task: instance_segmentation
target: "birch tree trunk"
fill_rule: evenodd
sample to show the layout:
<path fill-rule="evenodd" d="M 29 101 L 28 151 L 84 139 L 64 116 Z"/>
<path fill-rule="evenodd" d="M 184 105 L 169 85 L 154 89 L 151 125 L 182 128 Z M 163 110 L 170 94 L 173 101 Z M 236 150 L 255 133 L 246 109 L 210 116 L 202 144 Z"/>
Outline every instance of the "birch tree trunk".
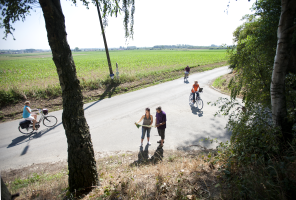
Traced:
<path fill-rule="evenodd" d="M 281 0 L 282 4 L 281 5 L 281 14 L 278 29 L 277 36 L 278 34 L 278 39 L 276 53 L 274 61 L 274 65 L 272 74 L 271 91 L 271 96 L 272 114 L 273 122 L 275 126 L 279 126 L 283 129 L 284 127 L 285 119 L 287 115 L 286 101 L 285 94 L 285 78 L 289 62 L 290 53 L 292 45 L 292 41 L 293 29 L 296 7 L 296 0 Z"/>
<path fill-rule="evenodd" d="M 68 158 L 69 180 L 69 190 L 72 192 L 81 188 L 89 188 L 92 186 L 98 185 L 98 177 L 92 142 L 88 125 L 84 116 L 83 103 L 83 98 L 79 81 L 76 74 L 76 69 L 72 55 L 72 53 L 67 41 L 67 35 L 65 27 L 65 21 L 60 2 L 60 0 L 39 0 L 44 16 L 49 44 L 51 48 L 54 62 L 56 66 L 61 88 L 62 88 L 63 108 L 62 122 L 64 127 L 68 145 Z"/>

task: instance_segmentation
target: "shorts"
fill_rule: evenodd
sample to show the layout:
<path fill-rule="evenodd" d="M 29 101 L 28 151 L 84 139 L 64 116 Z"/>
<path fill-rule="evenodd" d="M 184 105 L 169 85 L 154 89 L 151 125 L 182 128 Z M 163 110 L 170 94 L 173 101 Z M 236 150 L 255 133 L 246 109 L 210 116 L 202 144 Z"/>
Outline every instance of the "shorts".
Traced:
<path fill-rule="evenodd" d="M 158 129 L 158 133 L 162 140 L 166 139 L 165 138 L 165 129 Z"/>
<path fill-rule="evenodd" d="M 29 120 L 32 121 L 36 119 L 34 117 L 30 115 L 27 119 L 26 117 L 25 120 Z"/>
<path fill-rule="evenodd" d="M 189 74 L 189 72 L 185 71 L 185 74 Z"/>

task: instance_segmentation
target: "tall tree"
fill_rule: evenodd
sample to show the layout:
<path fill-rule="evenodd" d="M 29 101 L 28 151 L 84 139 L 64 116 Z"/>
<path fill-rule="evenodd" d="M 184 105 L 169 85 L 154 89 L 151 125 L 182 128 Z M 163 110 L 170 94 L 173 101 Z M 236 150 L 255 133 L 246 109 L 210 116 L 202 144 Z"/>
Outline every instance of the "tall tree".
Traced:
<path fill-rule="evenodd" d="M 277 33 L 278 39 L 275 58 L 274 59 L 274 64 L 272 76 L 271 88 L 270 92 L 271 96 L 272 116 L 274 125 L 279 126 L 283 129 L 286 124 L 287 110 L 286 104 L 285 87 L 285 79 L 290 59 L 292 46 L 293 31 L 296 27 L 295 21 L 296 5 L 296 0 L 281 0 L 281 13 Z"/>
<path fill-rule="evenodd" d="M 91 186 L 98 185 L 98 177 L 95 158 L 89 129 L 84 115 L 83 104 L 83 97 L 78 79 L 76 75 L 76 69 L 70 48 L 67 41 L 67 35 L 65 27 L 65 21 L 60 2 L 59 0 L 39 0 L 39 2 L 43 12 L 46 26 L 48 41 L 52 51 L 53 59 L 56 66 L 62 90 L 63 106 L 63 111 L 62 118 L 63 124 L 67 138 L 68 146 L 68 157 L 69 183 L 70 191 L 74 191 L 74 189 L 82 188 L 86 188 Z"/>
<path fill-rule="evenodd" d="M 65 27 L 65 18 L 62 11 L 60 0 L 0 0 L 0 7 L 2 16 L 0 26 L 1 28 L 5 28 L 5 38 L 15 30 L 11 24 L 21 19 L 23 22 L 35 3 L 39 3 L 42 9 L 46 26 L 48 40 L 56 67 L 62 91 L 63 105 L 63 113 L 62 118 L 68 145 L 68 158 L 69 180 L 69 190 L 72 192 L 81 188 L 89 188 L 99 183 L 91 136 L 84 114 L 83 105 L 83 98 L 79 81 L 76 74 L 76 68 L 69 45 L 67 41 L 67 35 Z M 119 12 L 119 4 L 120 0 L 110 1 L 112 0 L 100 0 L 104 7 L 104 18 L 111 14 Z M 128 0 L 122 0 L 123 7 L 127 9 L 132 5 L 134 6 L 134 1 Z M 88 6 L 90 2 L 86 0 L 81 0 L 84 5 Z M 128 31 L 133 32 L 133 23 Z M 125 25 L 128 25 L 128 20 L 124 20 Z M 75 5 L 77 0 L 72 0 Z M 129 17 L 133 18 L 133 15 Z"/>
<path fill-rule="evenodd" d="M 264 72 L 265 76 L 272 71 L 271 78 L 264 83 L 270 82 L 270 86 L 264 86 L 260 92 L 266 90 L 263 88 L 270 88 L 269 92 L 273 123 L 275 126 L 279 126 L 282 130 L 284 137 L 287 137 L 286 133 L 292 128 L 291 124 L 287 118 L 287 94 L 286 90 L 287 84 L 287 78 L 288 72 L 296 73 L 295 37 L 293 38 L 296 28 L 296 0 L 258 0 L 255 4 L 256 15 L 260 17 L 243 27 L 238 28 L 234 34 L 236 38 L 240 38 L 240 42 L 238 44 L 237 52 L 232 51 L 235 55 L 231 61 L 234 67 L 238 65 L 238 60 L 242 60 L 241 65 L 250 66 L 251 71 L 247 76 L 254 74 L 255 79 L 260 80 L 262 72 Z M 237 94 L 237 91 L 241 90 L 241 86 L 234 88 L 234 94 Z M 249 32 L 242 38 L 240 34 L 247 31 L 246 27 L 247 27 Z M 268 72 L 272 59 L 272 69 Z M 238 54 L 246 52 L 245 57 Z M 256 88 L 260 88 L 260 86 L 253 87 L 251 82 L 249 86 Z M 246 91 L 247 96 L 252 94 L 248 91 Z M 246 58 L 250 58 L 253 62 L 249 62 Z M 270 53 L 274 54 L 271 60 Z M 257 68 L 260 71 L 253 73 Z M 255 99 L 263 95 L 259 95 L 253 99 Z M 261 57 L 257 54 L 261 52 Z M 241 82 L 246 82 L 246 80 L 241 80 Z M 276 34 L 277 31 L 277 38 L 275 38 Z M 277 17 L 277 24 L 275 20 Z"/>

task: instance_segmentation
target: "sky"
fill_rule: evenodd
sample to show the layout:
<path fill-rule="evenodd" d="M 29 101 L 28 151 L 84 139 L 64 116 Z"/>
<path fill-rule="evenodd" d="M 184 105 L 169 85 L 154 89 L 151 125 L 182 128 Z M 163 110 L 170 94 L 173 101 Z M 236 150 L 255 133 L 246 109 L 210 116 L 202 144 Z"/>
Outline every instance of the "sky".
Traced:
<path fill-rule="evenodd" d="M 230 0 L 230 5 L 228 9 L 228 13 L 224 12 L 227 8 L 229 0 L 135 0 L 134 31 L 134 38 L 126 42 L 123 24 L 123 15 L 116 18 L 109 18 L 109 24 L 106 30 L 107 43 L 109 48 L 115 48 L 121 46 L 151 47 L 155 45 L 171 45 L 184 44 L 200 46 L 208 46 L 212 44 L 220 45 L 225 44 L 229 45 L 233 44 L 233 33 L 236 28 L 244 22 L 240 20 L 244 15 L 252 13 L 250 9 L 255 0 L 247 1 L 249 0 Z M 65 17 L 67 39 L 71 49 L 77 48 L 104 48 L 97 11 L 95 6 L 92 3 L 89 10 L 78 1 L 77 7 L 69 0 L 61 0 L 62 9 Z M 4 30 L 0 28 L 0 49 L 10 49 L 14 50 L 21 49 L 50 49 L 48 42 L 42 10 L 40 6 L 35 8 L 35 12 L 31 12 L 24 22 L 16 22 L 13 26 L 15 29 L 14 36 L 17 40 L 13 40 L 12 35 L 8 36 L 7 40 L 3 40 Z"/>

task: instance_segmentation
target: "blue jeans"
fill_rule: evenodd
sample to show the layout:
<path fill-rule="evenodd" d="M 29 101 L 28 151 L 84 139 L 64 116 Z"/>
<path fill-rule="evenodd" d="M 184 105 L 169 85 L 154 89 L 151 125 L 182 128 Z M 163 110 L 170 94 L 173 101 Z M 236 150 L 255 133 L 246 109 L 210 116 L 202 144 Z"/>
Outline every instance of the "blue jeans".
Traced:
<path fill-rule="evenodd" d="M 196 93 L 197 94 L 197 98 L 199 98 L 199 92 L 196 92 L 192 94 L 194 95 L 193 96 L 193 100 L 195 103 L 196 98 L 195 100 L 195 94 Z"/>
<path fill-rule="evenodd" d="M 146 131 L 147 131 L 147 138 L 150 138 L 150 134 L 151 128 L 143 127 L 142 128 L 142 134 L 141 139 L 144 139 Z"/>

